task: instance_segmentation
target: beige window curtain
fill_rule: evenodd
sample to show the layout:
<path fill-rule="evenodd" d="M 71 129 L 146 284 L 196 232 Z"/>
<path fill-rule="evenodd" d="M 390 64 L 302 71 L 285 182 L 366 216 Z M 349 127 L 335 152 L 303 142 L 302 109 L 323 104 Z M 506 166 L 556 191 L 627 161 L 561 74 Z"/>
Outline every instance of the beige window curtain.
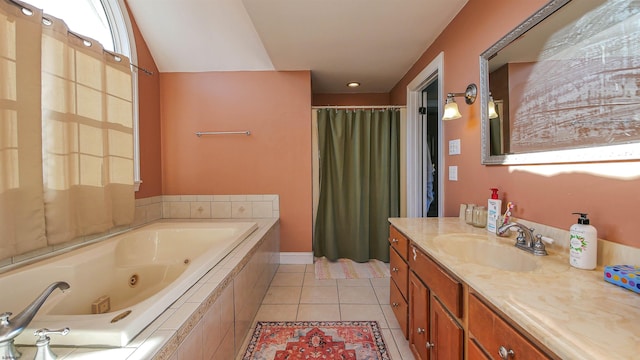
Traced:
<path fill-rule="evenodd" d="M 44 14 L 48 21 L 42 22 L 42 13 L 35 8 L 30 16 L 23 14 L 20 8 L 0 1 L 3 18 L 3 33 L 12 34 L 9 30 L 14 29 L 13 44 L 2 44 L 9 36 L 0 38 L 3 62 L 0 75 L 2 84 L 2 118 L 0 143 L 2 174 L 0 196 L 1 248 L 0 259 L 24 252 L 29 244 L 34 248 L 66 242 L 81 236 L 102 232 L 114 227 L 131 223 L 134 215 L 132 89 L 129 63 L 126 57 L 104 52 L 99 43 L 94 41 L 88 47 L 84 40 L 70 33 L 63 21 Z M 26 206 L 25 201 L 29 203 L 22 225 L 4 226 L 20 214 L 13 213 L 14 205 Z M 3 190 L 17 181 L 14 169 L 18 169 L 21 192 Z M 24 226 L 27 230 L 19 230 L 30 234 L 20 237 L 13 236 L 12 243 L 6 241 L 4 235 L 11 235 Z M 11 99 L 12 80 L 15 84 L 16 101 Z M 34 174 L 22 176 L 23 168 L 30 169 Z M 4 193 L 17 193 L 9 201 Z M 36 224 L 40 224 L 40 239 L 36 235 Z M 29 122 L 34 123 L 25 130 Z"/>
<path fill-rule="evenodd" d="M 47 16 L 52 25 L 43 26 L 42 47 L 42 127 L 44 190 L 48 244 L 57 244 L 79 236 L 102 232 L 116 226 L 132 223 L 134 211 L 133 164 L 133 132 L 131 75 L 127 58 L 106 53 L 96 41 L 87 47 L 86 40 L 69 33 L 64 21 Z"/>
<path fill-rule="evenodd" d="M 42 158 L 41 135 L 40 60 L 41 25 L 38 11 L 29 17 L 23 15 L 19 8 L 0 0 L 0 239 L 0 259 L 23 253 L 46 246 L 43 198 Z"/>

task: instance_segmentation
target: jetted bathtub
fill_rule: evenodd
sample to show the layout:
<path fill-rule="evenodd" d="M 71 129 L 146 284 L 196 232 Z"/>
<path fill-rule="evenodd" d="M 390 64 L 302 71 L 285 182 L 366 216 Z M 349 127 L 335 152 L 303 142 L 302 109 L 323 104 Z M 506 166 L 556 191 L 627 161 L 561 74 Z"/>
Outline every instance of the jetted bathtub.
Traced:
<path fill-rule="evenodd" d="M 96 346 L 125 346 L 140 332 L 258 227 L 255 222 L 161 222 L 139 228 L 87 246 L 0 275 L 0 289 L 4 290 L 0 303 L 0 312 L 11 311 L 15 315 L 28 305 L 50 284 L 57 281 L 65 281 L 70 284 L 70 289 L 64 291 L 56 290 L 51 294 L 27 329 L 15 340 L 17 344 L 33 345 L 37 339 L 32 333 L 39 328 L 57 329 L 67 327 L 72 330 L 65 336 L 55 336 L 55 345 Z M 108 297 L 111 310 L 97 314 L 92 313 L 105 311 Z"/>

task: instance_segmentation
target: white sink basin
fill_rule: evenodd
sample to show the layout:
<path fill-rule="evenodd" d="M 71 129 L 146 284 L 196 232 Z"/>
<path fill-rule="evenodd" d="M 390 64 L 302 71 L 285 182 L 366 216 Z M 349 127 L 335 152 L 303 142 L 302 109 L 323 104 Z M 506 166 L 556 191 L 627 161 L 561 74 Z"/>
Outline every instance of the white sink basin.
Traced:
<path fill-rule="evenodd" d="M 439 251 L 455 257 L 462 262 L 471 263 L 495 268 L 508 271 L 519 272 L 528 272 L 536 270 L 539 266 L 534 255 L 516 248 L 515 246 L 495 243 L 490 242 L 487 235 L 483 235 L 462 233 L 453 234 L 439 235 L 433 239 L 434 250 Z"/>

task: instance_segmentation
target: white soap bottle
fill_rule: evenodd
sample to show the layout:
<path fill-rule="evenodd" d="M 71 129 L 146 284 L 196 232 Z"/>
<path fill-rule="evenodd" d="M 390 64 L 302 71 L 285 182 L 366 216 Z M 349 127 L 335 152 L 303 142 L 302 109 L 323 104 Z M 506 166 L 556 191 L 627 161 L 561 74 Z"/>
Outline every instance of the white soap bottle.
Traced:
<path fill-rule="evenodd" d="M 577 224 L 573 224 L 570 228 L 570 265 L 576 268 L 590 270 L 595 269 L 597 264 L 597 231 L 595 227 L 589 224 L 589 220 L 586 213 L 572 213 L 575 214 L 580 215 Z"/>
<path fill-rule="evenodd" d="M 492 193 L 490 199 L 488 199 L 487 214 L 487 224 L 486 229 L 490 232 L 495 234 L 497 230 L 497 221 L 501 214 L 502 206 L 502 201 L 498 197 L 498 188 L 491 188 Z"/>

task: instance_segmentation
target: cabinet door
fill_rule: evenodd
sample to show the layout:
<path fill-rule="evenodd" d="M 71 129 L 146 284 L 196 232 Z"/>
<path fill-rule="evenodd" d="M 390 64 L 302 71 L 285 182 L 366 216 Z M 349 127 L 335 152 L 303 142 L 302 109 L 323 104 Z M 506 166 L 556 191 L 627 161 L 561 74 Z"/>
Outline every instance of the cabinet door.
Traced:
<path fill-rule="evenodd" d="M 409 320 L 409 344 L 412 351 L 417 360 L 425 360 L 429 359 L 429 351 L 427 347 L 427 343 L 429 338 L 429 324 L 428 320 L 429 312 L 429 301 L 430 293 L 428 289 L 413 272 L 410 272 L 409 279 Z"/>
<path fill-rule="evenodd" d="M 463 330 L 436 298 L 432 296 L 431 301 L 431 334 L 430 339 L 431 354 L 434 359 L 441 360 L 445 359 L 458 360 L 462 360 L 463 350 Z"/>

